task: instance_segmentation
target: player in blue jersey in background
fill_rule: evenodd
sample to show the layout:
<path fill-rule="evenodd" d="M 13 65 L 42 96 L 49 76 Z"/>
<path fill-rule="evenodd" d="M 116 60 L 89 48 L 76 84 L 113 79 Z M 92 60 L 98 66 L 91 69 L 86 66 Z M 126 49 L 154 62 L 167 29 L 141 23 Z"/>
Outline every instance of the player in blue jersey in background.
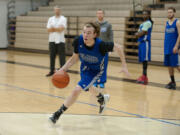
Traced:
<path fill-rule="evenodd" d="M 62 70 L 67 71 L 69 68 L 80 60 L 81 63 L 80 70 L 81 79 L 70 95 L 64 102 L 62 106 L 50 117 L 50 121 L 54 123 L 58 120 L 62 113 L 65 111 L 75 102 L 82 91 L 86 91 L 91 90 L 89 91 L 94 92 L 94 95 L 96 95 L 98 103 L 100 104 L 100 108 L 99 113 L 103 111 L 106 104 L 109 99 L 109 95 L 107 94 L 104 95 L 99 92 L 96 88 L 97 87 L 92 87 L 95 82 L 101 77 L 104 71 L 104 64 L 105 56 L 108 52 L 112 51 L 116 51 L 120 57 L 122 63 L 122 67 L 121 72 L 123 72 L 128 76 L 130 75 L 129 74 L 126 63 L 125 57 L 123 51 L 120 47 L 121 46 L 112 42 L 105 42 L 96 37 L 98 37 L 100 32 L 100 28 L 98 24 L 94 22 L 89 22 L 84 25 L 83 30 L 83 34 L 76 38 L 75 39 L 73 43 L 74 48 L 74 52 L 72 56 L 60 70 Z"/>
<path fill-rule="evenodd" d="M 167 18 L 168 16 L 168 21 L 166 23 L 165 31 L 164 48 L 164 65 L 168 67 L 169 75 L 171 80 L 165 87 L 169 89 L 176 89 L 176 84 L 174 74 L 174 68 L 177 68 L 180 72 L 180 68 L 178 66 L 178 49 L 180 41 L 180 24 L 179 20 L 175 18 L 175 12 L 176 12 L 175 8 L 171 7 L 169 7 L 167 12 L 168 12 Z"/>
<path fill-rule="evenodd" d="M 151 34 L 153 25 L 153 21 L 151 19 L 150 15 L 150 11 L 143 11 L 143 17 L 144 21 L 140 26 L 138 32 L 135 34 L 138 39 L 139 46 L 137 47 L 139 48 L 138 51 L 139 62 L 142 62 L 143 66 L 143 71 L 142 76 L 141 76 L 137 79 L 137 83 L 146 84 L 148 83 L 147 70 L 148 65 L 148 61 L 151 61 Z"/>

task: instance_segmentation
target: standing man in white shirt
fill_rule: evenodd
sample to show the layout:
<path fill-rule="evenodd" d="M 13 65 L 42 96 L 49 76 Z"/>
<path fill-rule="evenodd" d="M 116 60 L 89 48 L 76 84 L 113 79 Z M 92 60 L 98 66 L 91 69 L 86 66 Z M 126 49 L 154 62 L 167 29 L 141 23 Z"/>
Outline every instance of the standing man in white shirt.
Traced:
<path fill-rule="evenodd" d="M 45 76 L 52 76 L 54 74 L 55 68 L 55 62 L 56 54 L 60 55 L 59 56 L 59 60 L 60 66 L 61 68 L 65 63 L 65 41 L 64 32 L 67 26 L 67 19 L 63 16 L 61 15 L 61 11 L 60 7 L 56 6 L 54 8 L 55 16 L 50 17 L 47 24 L 47 28 L 49 35 L 49 42 L 50 60 L 50 72 Z"/>

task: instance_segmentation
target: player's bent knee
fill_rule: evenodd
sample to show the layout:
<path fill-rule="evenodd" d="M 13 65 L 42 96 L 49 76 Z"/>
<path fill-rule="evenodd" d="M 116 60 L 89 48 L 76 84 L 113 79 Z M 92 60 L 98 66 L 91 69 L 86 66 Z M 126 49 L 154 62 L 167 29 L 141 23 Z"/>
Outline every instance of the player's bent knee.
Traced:
<path fill-rule="evenodd" d="M 73 93 L 72 91 L 73 96 L 78 96 L 81 92 L 81 88 L 80 87 L 76 87 L 73 91 Z"/>

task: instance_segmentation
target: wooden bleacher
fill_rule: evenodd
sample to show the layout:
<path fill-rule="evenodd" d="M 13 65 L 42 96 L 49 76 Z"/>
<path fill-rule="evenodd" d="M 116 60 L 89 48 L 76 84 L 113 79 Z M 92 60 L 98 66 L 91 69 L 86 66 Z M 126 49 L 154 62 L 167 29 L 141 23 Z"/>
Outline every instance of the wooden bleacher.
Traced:
<path fill-rule="evenodd" d="M 114 32 L 114 41 L 124 45 L 132 44 L 124 41 L 124 40 L 128 35 L 125 34 L 126 31 L 132 31 L 132 29 L 127 29 L 125 24 L 127 23 L 126 18 L 131 16 L 132 2 L 131 0 L 126 1 L 122 0 L 75 0 L 71 1 L 67 0 L 53 0 L 55 1 L 50 3 L 50 6 L 44 7 L 39 7 L 39 11 L 30 11 L 27 16 L 18 16 L 16 19 L 16 37 L 15 48 L 43 50 L 48 51 L 48 34 L 46 28 L 47 21 L 49 17 L 54 15 L 53 10 L 54 5 L 58 5 L 62 6 L 62 14 L 67 17 L 68 21 L 68 27 L 66 31 L 66 35 L 71 35 L 73 36 L 81 34 L 82 27 L 84 23 L 90 20 L 96 20 L 95 14 L 97 9 L 102 8 L 106 10 L 106 17 L 105 19 L 109 21 L 112 25 Z M 167 10 L 152 10 L 152 18 L 154 21 L 154 25 L 152 35 L 152 61 L 159 62 L 163 62 L 163 49 L 164 29 L 164 25 L 166 20 L 167 20 L 166 16 Z M 72 39 L 67 38 L 66 42 L 67 44 L 67 53 L 70 54 L 72 53 L 72 49 L 71 45 Z M 133 52 L 138 53 L 136 49 L 132 48 L 128 48 L 124 47 L 125 52 Z M 127 58 L 132 59 L 137 59 L 137 57 L 127 55 Z M 180 11 L 177 11 L 176 15 L 180 18 Z M 113 53 L 109 55 L 112 57 L 118 57 Z M 127 38 L 134 38 L 132 35 Z M 86 4 L 88 6 L 88 10 L 87 8 Z M 134 45 L 137 46 L 137 44 Z"/>
<path fill-rule="evenodd" d="M 56 1 L 50 3 L 50 6 L 46 7 L 39 7 L 39 11 L 30 11 L 27 16 L 18 16 L 17 19 L 16 36 L 16 40 L 15 47 L 18 48 L 34 49 L 41 50 L 48 50 L 48 34 L 46 28 L 46 24 L 49 17 L 54 15 L 53 9 L 54 5 L 58 5 L 62 6 L 62 14 L 67 17 L 68 21 L 68 27 L 66 31 L 66 35 L 74 35 L 72 36 L 80 35 L 82 31 L 81 31 L 84 23 L 90 20 L 96 20 L 96 17 L 95 17 L 97 9 L 102 8 L 106 10 L 106 20 L 108 20 L 112 24 L 114 32 L 114 41 L 123 44 L 124 40 L 125 21 L 125 17 L 128 17 L 130 13 L 130 9 L 132 8 L 132 3 L 129 2 L 131 1 L 117 0 L 111 0 L 113 1 L 106 0 L 75 0 L 71 1 L 65 0 L 54 0 Z M 72 39 L 67 39 L 67 52 L 72 53 L 72 50 L 70 46 Z M 115 56 L 113 53 L 110 55 Z M 122 10 L 117 10 L 120 8 Z"/>

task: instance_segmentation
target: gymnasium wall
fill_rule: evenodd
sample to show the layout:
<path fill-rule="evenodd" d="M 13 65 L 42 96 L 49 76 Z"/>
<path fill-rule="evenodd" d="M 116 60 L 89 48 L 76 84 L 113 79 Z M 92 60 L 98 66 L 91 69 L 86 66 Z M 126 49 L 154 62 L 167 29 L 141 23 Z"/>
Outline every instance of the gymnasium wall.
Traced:
<path fill-rule="evenodd" d="M 10 0 L 0 0 L 0 31 L 1 29 L 0 34 L 0 48 L 6 48 L 8 43 L 7 40 L 7 5 Z M 45 5 L 47 1 L 48 0 L 15 0 L 15 16 L 21 15 L 26 13 L 32 9 L 36 9 L 37 7 L 41 5 Z M 33 3 L 30 2 L 32 1 Z"/>
<path fill-rule="evenodd" d="M 7 46 L 7 33 L 6 29 L 7 19 L 7 10 L 6 3 L 7 5 L 7 0 L 0 0 L 0 48 L 6 48 Z"/>
<path fill-rule="evenodd" d="M 16 1 L 16 5 L 15 12 L 16 16 L 27 13 L 27 12 L 31 10 L 35 10 L 40 6 L 46 5 L 46 4 L 48 0 L 14 0 Z"/>

